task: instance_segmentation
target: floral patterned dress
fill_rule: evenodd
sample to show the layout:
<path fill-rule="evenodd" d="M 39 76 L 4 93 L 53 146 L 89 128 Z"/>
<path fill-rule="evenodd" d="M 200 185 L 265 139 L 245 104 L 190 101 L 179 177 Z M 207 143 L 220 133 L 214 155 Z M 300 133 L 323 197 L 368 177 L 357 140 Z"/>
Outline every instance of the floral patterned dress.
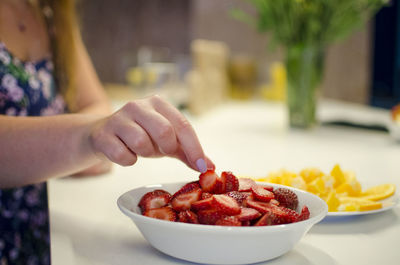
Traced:
<path fill-rule="evenodd" d="M 50 264 L 50 251 L 49 220 L 46 183 L 10 189 L 0 189 L 0 265 L 9 264 L 22 264 L 26 265 L 43 264 Z M 36 62 L 23 62 L 8 51 L 4 43 L 0 42 L 0 115 L 19 116 L 37 116 L 61 114 L 66 110 L 65 103 L 61 95 L 57 93 L 53 75 L 53 65 L 50 57 Z"/>

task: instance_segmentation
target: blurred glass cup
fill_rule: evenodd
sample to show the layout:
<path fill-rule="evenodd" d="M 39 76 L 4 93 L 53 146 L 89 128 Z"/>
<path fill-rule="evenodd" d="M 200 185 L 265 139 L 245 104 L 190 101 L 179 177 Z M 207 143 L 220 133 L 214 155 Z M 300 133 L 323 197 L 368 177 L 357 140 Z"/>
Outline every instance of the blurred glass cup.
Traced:
<path fill-rule="evenodd" d="M 248 99 L 254 96 L 256 88 L 257 82 L 257 68 L 256 61 L 251 56 L 245 55 L 234 55 L 230 60 L 228 70 L 231 85 L 230 93 L 232 98 L 241 99 Z"/>

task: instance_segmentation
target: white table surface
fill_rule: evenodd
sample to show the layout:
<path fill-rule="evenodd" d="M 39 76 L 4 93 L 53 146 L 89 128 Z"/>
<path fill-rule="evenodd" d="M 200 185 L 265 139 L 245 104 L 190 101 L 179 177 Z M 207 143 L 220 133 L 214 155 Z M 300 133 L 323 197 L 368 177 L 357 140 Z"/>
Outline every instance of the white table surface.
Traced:
<path fill-rule="evenodd" d="M 371 185 L 389 182 L 400 186 L 400 144 L 396 143 L 387 133 L 360 129 L 322 126 L 309 131 L 288 130 L 286 124 L 286 112 L 282 105 L 263 102 L 231 102 L 219 106 L 199 117 L 189 117 L 202 143 L 206 153 L 215 163 L 218 171 L 229 170 L 238 175 L 264 176 L 269 172 L 284 168 L 295 171 L 312 166 L 327 172 L 338 162 L 344 169 L 353 170 L 364 187 Z M 191 181 L 197 179 L 198 174 L 174 159 L 146 159 L 140 158 L 135 166 L 129 167 L 115 166 L 111 173 L 103 176 L 78 179 L 66 178 L 51 180 L 49 184 L 52 260 L 53 264 L 142 264 L 194 264 L 170 257 L 154 249 L 147 243 L 131 220 L 121 213 L 116 204 L 117 198 L 124 192 L 143 185 L 177 181 Z M 293 250 L 282 256 L 265 264 L 319 264 L 323 265 L 344 264 L 400 264 L 400 252 L 398 248 L 400 242 L 400 208 L 398 206 L 391 210 L 377 214 L 324 221 L 314 226 Z M 320 105 L 320 115 L 324 120 L 334 116 L 351 117 L 367 122 L 372 120 L 382 122 L 388 119 L 388 112 L 355 105 L 351 105 L 334 102 L 325 102 Z"/>

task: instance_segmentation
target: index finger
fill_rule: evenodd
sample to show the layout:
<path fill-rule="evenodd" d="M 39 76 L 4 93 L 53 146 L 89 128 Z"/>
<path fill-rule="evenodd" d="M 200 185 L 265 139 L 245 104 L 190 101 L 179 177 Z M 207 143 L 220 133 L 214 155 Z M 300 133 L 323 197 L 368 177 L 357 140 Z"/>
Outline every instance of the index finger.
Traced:
<path fill-rule="evenodd" d="M 205 155 L 198 138 L 192 126 L 182 113 L 177 109 L 173 106 L 159 97 L 155 95 L 152 99 L 153 106 L 155 110 L 161 114 L 170 121 L 175 131 L 176 136 L 187 159 L 190 164 L 199 171 L 203 173 L 203 172 L 207 171 L 207 164 Z"/>

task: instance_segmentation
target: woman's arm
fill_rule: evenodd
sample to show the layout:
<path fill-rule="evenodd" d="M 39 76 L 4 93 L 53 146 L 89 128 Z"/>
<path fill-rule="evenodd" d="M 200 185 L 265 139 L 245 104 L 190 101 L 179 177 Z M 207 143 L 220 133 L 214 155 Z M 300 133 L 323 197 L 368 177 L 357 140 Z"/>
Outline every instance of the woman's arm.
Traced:
<path fill-rule="evenodd" d="M 91 115 L 68 114 L 46 117 L 12 117 L 0 115 L 0 187 L 12 187 L 40 182 L 51 177 L 65 176 L 86 168 L 100 160 L 93 152 L 88 141 L 89 125 L 99 118 Z"/>
<path fill-rule="evenodd" d="M 150 157 L 168 156 L 178 158 L 192 168 L 204 173 L 208 168 L 214 168 L 213 163 L 205 156 L 199 141 L 192 127 L 185 117 L 174 107 L 156 95 L 149 98 L 133 101 L 128 103 L 118 111 L 107 117 L 90 114 L 69 114 L 46 117 L 9 117 L 0 115 L 0 187 L 8 187 L 24 185 L 39 182 L 52 177 L 64 176 L 83 169 L 102 159 L 106 159 L 124 166 L 133 165 L 137 160 L 137 156 Z"/>

